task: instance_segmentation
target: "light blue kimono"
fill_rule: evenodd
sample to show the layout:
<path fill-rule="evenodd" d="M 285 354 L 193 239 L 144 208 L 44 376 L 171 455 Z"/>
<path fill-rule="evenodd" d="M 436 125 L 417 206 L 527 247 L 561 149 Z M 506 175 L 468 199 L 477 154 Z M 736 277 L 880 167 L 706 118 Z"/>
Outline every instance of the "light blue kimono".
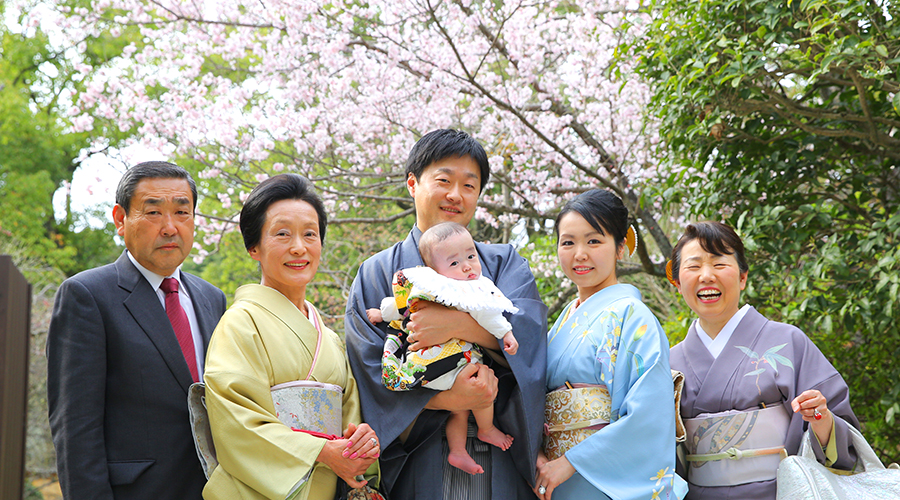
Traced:
<path fill-rule="evenodd" d="M 686 494 L 687 485 L 675 472 L 675 423 L 674 392 L 669 363 L 668 341 L 657 319 L 642 302 L 640 292 L 629 284 L 616 284 L 597 292 L 576 308 L 575 301 L 567 307 L 548 334 L 547 392 L 560 388 L 567 382 L 607 386 L 611 399 L 611 423 L 564 453 L 577 472 L 552 492 L 553 500 L 580 499 L 681 499 Z"/>

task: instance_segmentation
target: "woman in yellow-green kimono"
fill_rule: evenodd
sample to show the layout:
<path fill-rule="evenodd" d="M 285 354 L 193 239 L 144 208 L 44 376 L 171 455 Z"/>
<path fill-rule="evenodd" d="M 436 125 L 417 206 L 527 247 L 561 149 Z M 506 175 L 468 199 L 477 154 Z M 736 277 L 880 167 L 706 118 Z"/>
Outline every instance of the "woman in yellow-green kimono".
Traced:
<path fill-rule="evenodd" d="M 294 174 L 281 174 L 260 183 L 251 193 L 241 212 L 240 227 L 249 256 L 260 263 L 262 282 L 238 288 L 233 305 L 226 311 L 213 335 L 207 355 L 205 377 L 208 412 L 219 466 L 214 469 L 202 495 L 207 499 L 258 498 L 316 500 L 333 499 L 339 477 L 355 488 L 365 484 L 356 478 L 374 467 L 380 450 L 377 437 L 367 424 L 362 423 L 357 389 L 340 338 L 323 324 L 320 316 L 304 295 L 318 268 L 326 227 L 326 213 L 309 180 Z M 333 420 L 341 428 L 329 436 L 320 429 L 296 429 L 283 423 L 273 399 L 272 387 L 299 381 L 314 381 L 339 393 L 340 405 L 317 407 L 316 417 L 327 416 L 329 410 L 335 413 Z"/>

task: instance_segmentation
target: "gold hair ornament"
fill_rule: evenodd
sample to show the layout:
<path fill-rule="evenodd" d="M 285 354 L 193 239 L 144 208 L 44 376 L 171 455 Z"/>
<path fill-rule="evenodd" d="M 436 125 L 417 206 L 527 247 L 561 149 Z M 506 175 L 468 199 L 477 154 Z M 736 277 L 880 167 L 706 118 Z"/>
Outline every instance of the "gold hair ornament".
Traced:
<path fill-rule="evenodd" d="M 666 277 L 667 279 L 672 285 L 677 287 L 677 284 L 674 279 L 673 274 L 673 270 L 672 268 L 673 264 L 671 260 L 669 260 L 666 264 L 665 271 L 666 269 Z"/>
<path fill-rule="evenodd" d="M 635 230 L 633 225 L 629 225 L 628 229 L 626 234 L 625 243 L 629 251 L 628 257 L 632 257 L 637 247 L 637 238 Z"/>

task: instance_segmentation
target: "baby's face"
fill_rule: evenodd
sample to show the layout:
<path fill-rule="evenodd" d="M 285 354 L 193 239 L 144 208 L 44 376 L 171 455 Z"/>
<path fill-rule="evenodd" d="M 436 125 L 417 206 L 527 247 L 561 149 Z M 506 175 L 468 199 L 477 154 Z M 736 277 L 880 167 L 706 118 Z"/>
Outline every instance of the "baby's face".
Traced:
<path fill-rule="evenodd" d="M 437 248 L 432 251 L 433 269 L 439 274 L 457 280 L 474 280 L 479 278 L 481 274 L 481 266 L 473 239 L 468 233 L 457 233 L 439 243 Z"/>

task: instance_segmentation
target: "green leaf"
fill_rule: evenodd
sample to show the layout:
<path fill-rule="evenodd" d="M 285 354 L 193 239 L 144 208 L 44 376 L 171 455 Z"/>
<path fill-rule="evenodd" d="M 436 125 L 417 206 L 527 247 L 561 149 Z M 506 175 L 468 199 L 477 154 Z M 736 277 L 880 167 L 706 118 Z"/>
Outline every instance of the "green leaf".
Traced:
<path fill-rule="evenodd" d="M 884 45 L 877 45 L 875 48 L 876 52 L 880 55 L 885 59 L 889 57 L 887 49 Z"/>
<path fill-rule="evenodd" d="M 745 377 L 758 375 L 763 373 L 766 371 L 765 368 L 761 368 L 763 369 L 758 369 L 747 373 L 743 376 Z"/>
<path fill-rule="evenodd" d="M 634 358 L 637 369 L 637 374 L 639 378 L 644 372 L 644 361 L 641 356 L 637 353 L 634 353 Z"/>
<path fill-rule="evenodd" d="M 892 103 L 894 111 L 899 115 L 900 115 L 900 92 L 896 92 L 892 100 Z"/>
<path fill-rule="evenodd" d="M 737 348 L 741 350 L 748 356 L 752 359 L 759 359 L 759 355 L 755 352 L 748 348 L 743 346 L 736 346 Z"/>

